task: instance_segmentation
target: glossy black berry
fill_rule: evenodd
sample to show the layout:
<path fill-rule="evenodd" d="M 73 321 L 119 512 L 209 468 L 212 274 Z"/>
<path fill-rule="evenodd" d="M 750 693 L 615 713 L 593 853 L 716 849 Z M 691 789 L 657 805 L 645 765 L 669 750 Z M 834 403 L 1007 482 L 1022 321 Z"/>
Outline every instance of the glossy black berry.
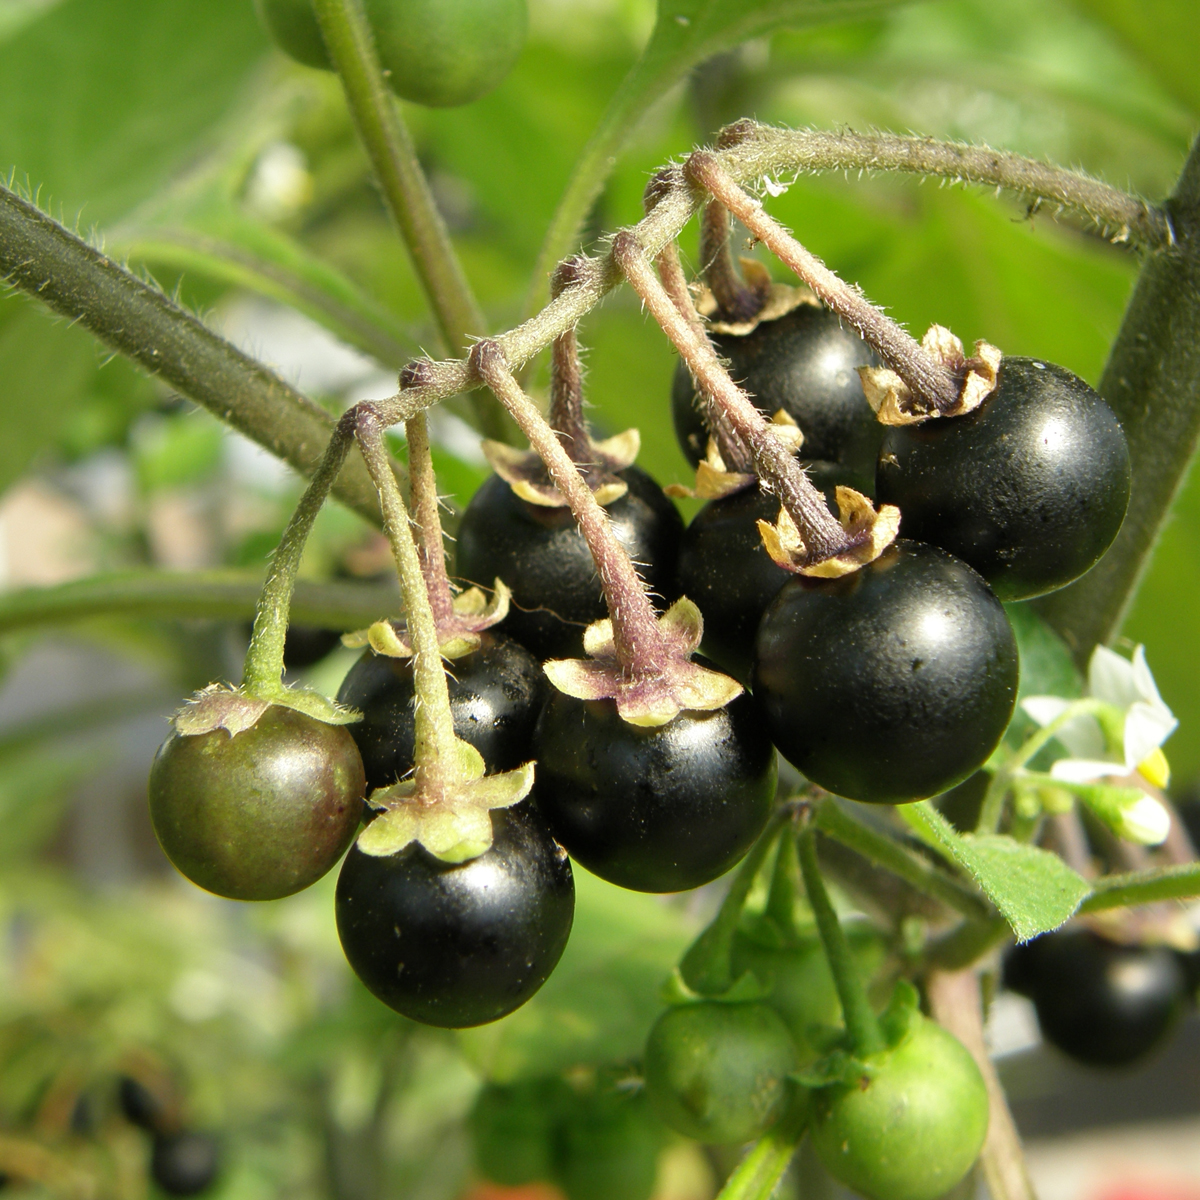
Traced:
<path fill-rule="evenodd" d="M 164 1099 L 138 1080 L 128 1076 L 122 1076 L 118 1083 L 118 1102 L 122 1113 L 129 1122 L 150 1132 L 162 1131 L 169 1111 L 168 1106 Z"/>
<path fill-rule="evenodd" d="M 1090 569 L 1111 544 L 1121 526 L 1129 498 L 1130 466 L 1128 447 L 1119 423 L 1103 399 L 1078 377 L 1060 367 L 1029 358 L 1003 358 L 996 388 L 977 410 L 964 416 L 889 429 L 884 438 L 877 471 L 877 499 L 900 506 L 904 536 L 943 547 L 976 568 L 1002 600 L 1019 600 L 1058 589 Z"/>
<path fill-rule="evenodd" d="M 302 669 L 320 662 L 341 644 L 341 631 L 317 626 L 289 624 L 285 635 L 284 660 L 285 667 L 290 670 Z"/>
<path fill-rule="evenodd" d="M 345 859 L 336 890 L 336 922 L 343 950 L 357 976 L 375 996 L 399 1013 L 429 1025 L 460 1028 L 492 1022 L 519 1007 L 539 989 L 558 962 L 570 933 L 574 908 L 574 886 L 570 864 L 531 802 L 525 801 L 515 807 L 492 812 L 495 843 L 485 854 L 458 865 L 443 863 L 415 843 L 392 856 L 372 857 L 354 847 Z"/>
<path fill-rule="evenodd" d="M 1004 967 L 1004 983 L 1033 1001 L 1045 1040 L 1083 1064 L 1117 1067 L 1132 1063 L 1159 1047 L 1185 1009 L 1187 992 L 1185 974 L 1172 950 L 1163 946 L 1125 945 L 1114 943 L 1085 928 L 1074 928 L 1050 933 L 1008 952 Z"/>
<path fill-rule="evenodd" d="M 590 871 L 619 886 L 646 892 L 674 892 L 696 887 L 718 877 L 737 863 L 762 830 L 772 808 L 776 778 L 774 752 L 753 698 L 744 693 L 725 708 L 711 712 L 682 712 L 666 725 L 650 728 L 633 726 L 620 719 L 614 701 L 580 701 L 553 690 L 538 724 L 535 740 L 537 768 L 533 793 L 556 838 Z"/>
<path fill-rule="evenodd" d="M 803 304 L 781 318 L 760 323 L 749 335 L 716 334 L 712 338 L 718 352 L 728 360 L 731 376 L 750 393 L 758 408 L 769 417 L 781 408 L 791 415 L 804 433 L 804 457 L 837 462 L 866 474 L 871 471 L 883 432 L 866 400 L 856 368 L 879 362 L 873 351 L 829 310 Z M 672 390 L 672 410 L 677 438 L 685 455 L 694 466 L 705 456 L 708 437 L 689 372 L 681 361 L 675 373 Z"/>
<path fill-rule="evenodd" d="M 195 1132 L 183 1132 L 175 1134 L 154 1137 L 150 1170 L 152 1178 L 159 1188 L 171 1195 L 186 1196 L 199 1194 L 209 1188 L 215 1181 L 219 1168 L 219 1151 L 216 1141 L 207 1134 Z"/>
<path fill-rule="evenodd" d="M 240 900 L 267 900 L 289 895 L 314 883 L 338 861 L 358 827 L 365 784 L 362 762 L 353 738 L 344 726 L 332 726 L 288 708 L 271 705 L 254 726 L 231 737 L 223 728 L 196 736 L 172 733 L 159 749 L 151 769 L 149 791 L 151 817 L 160 845 L 175 867 L 196 884 L 219 895 Z"/>
<path fill-rule="evenodd" d="M 489 588 L 498 576 L 512 589 L 513 606 L 503 628 L 541 658 L 582 656 L 582 632 L 587 625 L 607 615 L 598 574 L 585 541 L 568 507 L 543 507 L 518 498 L 503 480 L 493 475 L 476 491 L 463 516 L 457 537 L 456 572 L 461 579 Z M 673 598 L 676 563 L 683 522 L 674 506 L 651 477 L 634 466 L 619 472 L 629 492 L 605 508 L 615 535 L 631 557 L 653 593 L 666 599 Z"/>
<path fill-rule="evenodd" d="M 837 794 L 861 801 L 898 804 L 935 795 L 962 781 L 986 760 L 1001 738 L 1014 707 L 1018 677 L 1017 646 L 1002 606 L 973 569 L 945 552 L 921 543 L 899 541 L 868 566 L 837 580 L 816 580 L 798 576 L 780 591 L 760 624 L 753 686 L 772 738 L 785 757 L 814 782 Z"/>
<path fill-rule="evenodd" d="M 676 579 L 679 592 L 696 603 L 704 619 L 703 653 L 742 682 L 749 678 L 758 623 L 771 601 L 792 575 L 769 558 L 756 525 L 758 520 L 776 521 L 780 507 L 778 498 L 754 486 L 707 504 L 695 516 L 682 536 Z M 844 468 L 828 463 L 805 464 L 814 485 L 825 492 L 833 513 L 837 511 L 833 493 L 837 483 L 858 487 Z"/>
<path fill-rule="evenodd" d="M 491 631 L 483 631 L 478 649 L 450 663 L 447 680 L 456 735 L 476 747 L 493 772 L 508 771 L 531 759 L 533 733 L 543 696 L 545 679 L 538 661 L 517 641 Z M 415 696 L 412 660 L 378 655 L 368 649 L 347 674 L 338 693 L 339 701 L 363 712 L 363 719 L 348 727 L 361 753 L 369 789 L 388 786 L 412 770 L 415 734 Z"/>

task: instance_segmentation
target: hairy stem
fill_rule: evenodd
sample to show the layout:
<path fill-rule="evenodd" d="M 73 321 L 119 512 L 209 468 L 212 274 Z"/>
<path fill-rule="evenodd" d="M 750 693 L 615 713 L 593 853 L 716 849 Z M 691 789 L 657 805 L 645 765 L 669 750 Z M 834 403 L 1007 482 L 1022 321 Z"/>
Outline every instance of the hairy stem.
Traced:
<path fill-rule="evenodd" d="M 1113 241 L 1160 249 L 1174 244 L 1173 224 L 1165 210 L 1084 174 L 988 147 L 894 134 L 787 130 L 760 125 L 748 118 L 724 129 L 718 144 L 726 147 L 751 141 L 778 164 L 778 173 L 841 171 L 903 172 L 1004 189 L 1030 199 L 1032 213 L 1045 201 L 1089 219 Z"/>
<path fill-rule="evenodd" d="M 753 459 L 748 449 L 733 431 L 724 410 L 714 398 L 697 385 L 696 392 L 701 400 L 706 427 L 714 439 L 726 469 L 732 472 L 753 473 L 754 467 Z M 681 263 L 677 243 L 671 242 L 658 255 L 656 264 L 662 286 L 680 314 L 691 327 L 697 341 L 701 343 L 707 341 L 707 333 L 703 322 L 693 303 Z"/>
<path fill-rule="evenodd" d="M 415 711 L 414 759 L 417 793 L 429 797 L 439 795 L 453 776 L 458 756 L 446 676 L 442 665 L 436 624 L 409 519 L 400 491 L 388 464 L 380 417 L 372 404 L 361 404 L 351 411 L 355 420 L 355 434 L 370 474 L 378 487 L 384 524 L 396 564 L 405 612 L 407 631 L 413 652 Z"/>
<path fill-rule="evenodd" d="M 576 330 L 572 327 L 556 338 L 552 344 L 551 371 L 551 395 L 549 422 L 573 462 L 578 466 L 587 466 L 591 461 L 589 436 L 583 413 L 583 389 L 582 374 Z"/>
<path fill-rule="evenodd" d="M 312 0 L 331 59 L 341 79 L 354 124 L 371 161 L 384 201 L 403 239 L 447 349 L 452 353 L 466 351 L 470 338 L 486 332 L 486 320 L 466 278 L 417 157 L 416 150 L 393 97 L 386 85 L 361 0 Z M 488 436 L 504 438 L 506 431 L 501 415 L 485 396 L 477 396 L 476 414 L 481 428 Z"/>
<path fill-rule="evenodd" d="M 885 1042 L 848 940 L 830 900 L 820 873 L 815 850 L 814 827 L 811 823 L 797 836 L 801 870 L 809 900 L 842 1007 L 852 1052 L 864 1057 L 883 1050 Z"/>
<path fill-rule="evenodd" d="M 441 625 L 453 618 L 453 598 L 445 563 L 445 549 L 439 511 L 439 502 L 425 415 L 421 412 L 405 422 L 405 433 L 408 450 L 410 493 L 418 535 L 418 546 L 427 593 L 436 624 Z"/>
<path fill-rule="evenodd" d="M 846 283 L 765 212 L 760 201 L 744 192 L 712 152 L 698 151 L 689 156 L 684 173 L 722 203 L 832 310 L 859 332 L 864 339 L 918 396 L 925 398 L 941 411 L 948 411 L 958 403 L 959 382 L 910 335 L 871 302 L 856 288 Z"/>
<path fill-rule="evenodd" d="M 595 561 L 612 622 L 616 654 L 621 667 L 634 675 L 649 676 L 657 673 L 665 660 L 666 648 L 643 583 L 629 557 L 613 533 L 606 514 L 549 424 L 521 389 L 495 340 L 483 340 L 475 345 L 471 358 L 480 379 L 487 384 L 505 407 L 545 465 L 554 484 L 566 500 Z"/>
<path fill-rule="evenodd" d="M 249 694 L 268 698 L 280 690 L 283 671 L 284 646 L 295 579 L 311 529 L 347 457 L 354 436 L 354 422 L 352 414 L 339 420 L 320 465 L 302 496 L 272 556 L 271 565 L 258 602 L 251 639 L 244 662 L 243 685 Z M 394 483 L 390 463 L 385 461 L 385 470 Z"/>
<path fill-rule="evenodd" d="M 846 531 L 827 509 L 823 495 L 810 482 L 793 454 L 779 441 L 758 409 L 732 380 L 706 337 L 699 336 L 691 322 L 683 316 L 651 267 L 633 231 L 624 231 L 614 238 L 613 251 L 626 277 L 686 362 L 701 390 L 715 399 L 727 417 L 735 435 L 749 448 L 761 477 L 768 481 L 799 528 L 810 562 L 819 562 L 846 551 L 851 543 Z"/>
<path fill-rule="evenodd" d="M 1075 583 L 1036 602 L 1039 611 L 1066 640 L 1080 665 L 1086 664 L 1094 644 L 1110 641 L 1119 631 L 1200 443 L 1200 140 L 1198 136 L 1167 207 L 1176 242 L 1172 251 L 1147 257 L 1098 387 L 1122 424 L 1131 454 L 1132 482 L 1129 506 L 1116 540 L 1096 566 Z"/>
<path fill-rule="evenodd" d="M 700 259 L 705 280 L 717 303 L 719 319 L 730 322 L 750 321 L 761 309 L 765 297 L 761 290 L 749 286 L 741 276 L 731 251 L 729 210 L 719 200 L 710 200 L 702 210 L 700 232 Z"/>
<path fill-rule="evenodd" d="M 264 366 L 231 345 L 153 286 L 142 281 L 7 188 L 0 186 L 0 278 L 39 300 L 55 312 L 82 325 L 98 339 L 294 467 L 306 478 L 315 472 L 334 429 L 335 419 Z M 380 520 L 374 489 L 360 462 L 350 460 L 335 486 L 333 494 L 375 524 Z"/>
<path fill-rule="evenodd" d="M 990 1115 L 987 1135 L 980 1156 L 980 1163 L 992 1200 L 1036 1200 L 1028 1174 L 1020 1138 L 1003 1089 L 984 1043 L 982 999 L 978 976 L 973 969 L 954 972 L 933 971 L 926 978 L 926 993 L 934 1019 L 961 1041 L 975 1060 L 987 1087 Z"/>
<path fill-rule="evenodd" d="M 913 854 L 891 838 L 859 822 L 832 799 L 826 799 L 817 806 L 814 818 L 816 827 L 829 837 L 854 850 L 870 861 L 890 871 L 915 888 L 934 898 L 969 919 L 980 920 L 989 916 L 988 906 L 973 892 L 925 859 Z"/>

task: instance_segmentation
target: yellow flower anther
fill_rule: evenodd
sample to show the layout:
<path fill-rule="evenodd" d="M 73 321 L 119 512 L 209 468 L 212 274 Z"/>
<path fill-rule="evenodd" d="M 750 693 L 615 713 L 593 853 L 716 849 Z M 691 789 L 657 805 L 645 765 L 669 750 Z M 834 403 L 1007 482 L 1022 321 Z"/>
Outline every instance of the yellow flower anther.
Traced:
<path fill-rule="evenodd" d="M 1137 767 L 1137 771 L 1150 783 L 1156 787 L 1165 788 L 1169 782 L 1170 770 L 1168 761 L 1161 748 L 1155 748 Z"/>

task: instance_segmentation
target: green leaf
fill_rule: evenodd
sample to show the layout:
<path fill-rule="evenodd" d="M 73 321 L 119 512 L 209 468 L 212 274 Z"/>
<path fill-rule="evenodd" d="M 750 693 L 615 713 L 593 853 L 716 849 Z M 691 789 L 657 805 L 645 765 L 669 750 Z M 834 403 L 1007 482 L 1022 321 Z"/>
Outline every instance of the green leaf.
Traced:
<path fill-rule="evenodd" d="M 971 875 L 1023 942 L 1059 926 L 1072 916 L 1091 889 L 1089 884 L 1053 853 L 1018 842 L 1007 835 L 962 835 L 927 801 L 899 807 L 899 814 L 926 843 Z"/>
<path fill-rule="evenodd" d="M 1094 912 L 1119 907 L 1170 900 L 1190 899 L 1200 895 L 1200 863 L 1193 863 L 1155 868 L 1144 871 L 1107 876 L 1095 881 L 1093 893 L 1081 904 L 1081 912 Z"/>
<path fill-rule="evenodd" d="M 1195 68 L 1200 55 L 1200 23 L 1193 5 L 1175 0 L 1075 0 L 1078 6 L 1102 21 L 1130 47 L 1165 88 L 1195 113 L 1200 113 L 1200 79 Z"/>
<path fill-rule="evenodd" d="M 491 1081 L 504 1083 L 554 1073 L 576 1066 L 625 1061 L 640 1054 L 650 1026 L 662 1008 L 661 987 L 697 930 L 682 911 L 648 895 L 627 891 L 606 883 L 575 866 L 576 907 L 571 939 L 554 973 L 532 1000 L 508 1017 L 487 1026 L 462 1032 L 458 1040 L 469 1060 Z"/>
<path fill-rule="evenodd" d="M 18 181 L 28 180 L 71 223 L 79 213 L 84 224 L 109 221 L 126 211 L 166 180 L 189 156 L 193 143 L 236 104 L 251 71 L 262 57 L 267 43 L 247 0 L 64 0 L 0 45 L 0 177 L 13 170 Z"/>
<path fill-rule="evenodd" d="M 1020 675 L 1016 707 L 1005 737 L 1006 742 L 1013 747 L 1019 746 L 1037 725 L 1021 708 L 1021 701 L 1030 695 L 1054 695 L 1069 699 L 1078 698 L 1082 692 L 1082 677 L 1065 642 L 1028 604 L 1013 603 L 1004 606 L 1016 637 L 1020 661 Z"/>

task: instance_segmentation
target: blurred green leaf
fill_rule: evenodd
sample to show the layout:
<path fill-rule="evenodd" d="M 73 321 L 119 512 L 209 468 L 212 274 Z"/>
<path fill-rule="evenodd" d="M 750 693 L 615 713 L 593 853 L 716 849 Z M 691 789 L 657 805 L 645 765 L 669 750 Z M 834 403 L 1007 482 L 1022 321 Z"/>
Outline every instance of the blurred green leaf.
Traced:
<path fill-rule="evenodd" d="M 0 45 L 0 177 L 13 170 L 17 182 L 26 181 L 71 224 L 78 213 L 83 224 L 111 222 L 168 179 L 192 151 L 193 143 L 233 107 L 267 44 L 247 0 L 63 0 Z"/>
<path fill-rule="evenodd" d="M 103 765 L 106 758 L 95 744 L 84 748 L 53 745 L 53 739 L 40 738 L 20 745 L 0 747 L 0 826 L 5 830 L 0 845 L 0 867 L 16 862 L 36 852 L 57 830 L 72 786 Z"/>
<path fill-rule="evenodd" d="M 1016 637 L 1020 659 L 1020 672 L 1016 709 L 1004 738 L 1009 745 L 1018 746 L 1038 726 L 1019 706 L 1025 697 L 1035 695 L 1054 695 L 1072 699 L 1081 695 L 1083 680 L 1066 643 L 1028 604 L 1012 603 L 1004 606 Z"/>
<path fill-rule="evenodd" d="M 576 1065 L 620 1062 L 639 1055 L 650 1026 L 663 1006 L 659 989 L 696 932 L 693 922 L 655 897 L 618 888 L 575 866 L 576 907 L 571 939 L 554 973 L 534 998 L 513 1014 L 493 1024 L 459 1034 L 459 1042 L 469 1060 L 491 1081 L 502 1083 L 559 1072 Z"/>
<path fill-rule="evenodd" d="M 907 823 L 925 842 L 968 873 L 976 882 L 1008 922 L 1020 942 L 1058 927 L 1071 917 L 1091 889 L 1089 884 L 1053 853 L 1019 842 L 1006 835 L 961 835 L 928 801 L 900 806 L 897 810 Z"/>
<path fill-rule="evenodd" d="M 1200 114 L 1200 76 L 1196 70 L 1200 55 L 1200 25 L 1194 5 L 1173 0 L 1075 0 L 1080 7 L 1106 23 L 1146 64 L 1163 85 L 1195 113 Z"/>

